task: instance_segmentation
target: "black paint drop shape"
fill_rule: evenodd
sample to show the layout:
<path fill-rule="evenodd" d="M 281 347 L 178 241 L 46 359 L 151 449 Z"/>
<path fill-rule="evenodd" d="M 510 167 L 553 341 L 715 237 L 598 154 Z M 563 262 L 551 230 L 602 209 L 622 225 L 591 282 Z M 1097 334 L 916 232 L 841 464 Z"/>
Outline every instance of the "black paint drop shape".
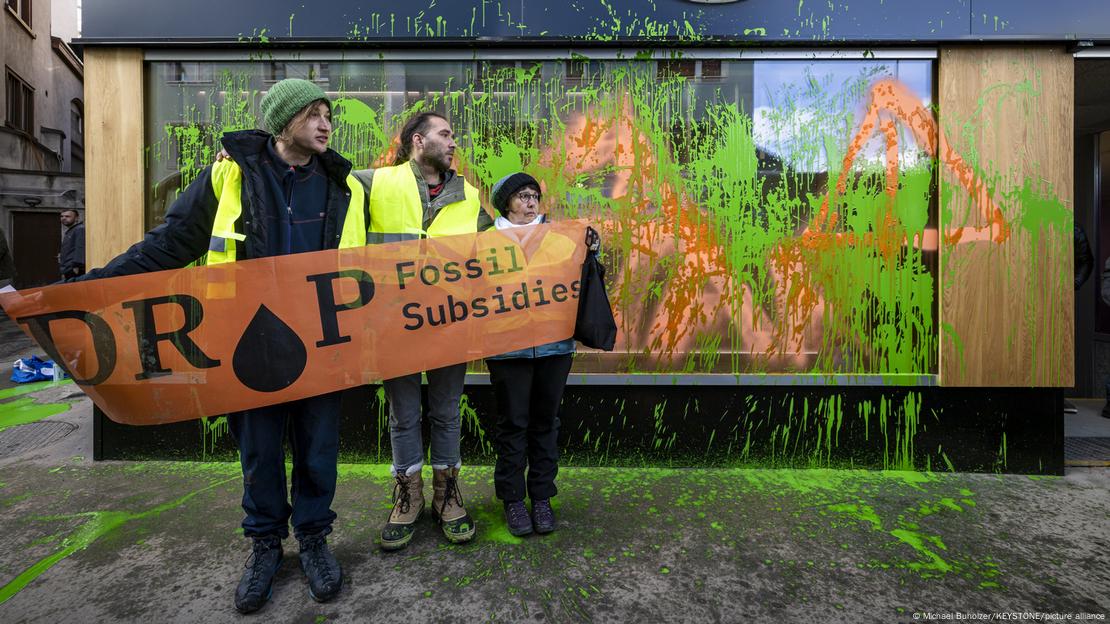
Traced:
<path fill-rule="evenodd" d="M 289 387 L 300 377 L 306 367 L 307 359 L 306 347 L 296 332 L 264 305 L 260 305 L 258 310 L 246 328 L 237 345 L 233 357 L 233 369 L 238 379 L 247 387 L 258 392 L 275 392 Z"/>

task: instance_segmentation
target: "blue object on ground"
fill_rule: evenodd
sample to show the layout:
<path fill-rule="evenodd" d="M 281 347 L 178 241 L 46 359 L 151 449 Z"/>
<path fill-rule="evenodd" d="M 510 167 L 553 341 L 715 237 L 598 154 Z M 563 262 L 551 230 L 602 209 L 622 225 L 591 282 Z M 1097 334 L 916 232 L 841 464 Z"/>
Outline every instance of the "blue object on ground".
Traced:
<path fill-rule="evenodd" d="M 35 355 L 27 358 L 22 358 L 13 363 L 13 370 L 10 380 L 17 383 L 26 383 L 61 379 L 65 377 L 64 371 L 59 370 L 55 374 L 55 364 L 50 360 L 43 360 Z"/>

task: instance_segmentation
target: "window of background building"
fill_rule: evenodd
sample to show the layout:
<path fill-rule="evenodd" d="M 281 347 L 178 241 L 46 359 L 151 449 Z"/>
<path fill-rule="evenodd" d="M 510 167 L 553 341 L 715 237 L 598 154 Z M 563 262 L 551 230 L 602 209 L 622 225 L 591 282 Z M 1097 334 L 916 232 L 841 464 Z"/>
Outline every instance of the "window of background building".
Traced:
<path fill-rule="evenodd" d="M 31 26 L 32 22 L 32 0 L 5 0 L 6 7 L 24 22 L 27 26 Z"/>
<path fill-rule="evenodd" d="M 34 135 L 34 89 L 8 68 L 6 75 L 7 114 L 6 123 L 9 127 Z"/>
<path fill-rule="evenodd" d="M 74 173 L 82 173 L 84 169 L 83 132 L 84 132 L 83 109 L 83 105 L 80 99 L 75 98 L 71 101 L 70 112 L 70 171 Z"/>
<path fill-rule="evenodd" d="M 71 141 L 77 145 L 83 145 L 83 107 L 80 99 L 74 99 L 71 103 L 71 118 L 70 131 Z"/>

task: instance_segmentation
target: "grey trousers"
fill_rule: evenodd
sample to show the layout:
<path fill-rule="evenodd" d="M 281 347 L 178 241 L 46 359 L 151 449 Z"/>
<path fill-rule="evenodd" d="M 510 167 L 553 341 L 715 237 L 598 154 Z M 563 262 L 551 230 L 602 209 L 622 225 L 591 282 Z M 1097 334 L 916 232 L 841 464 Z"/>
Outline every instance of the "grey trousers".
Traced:
<path fill-rule="evenodd" d="M 460 433 L 461 429 L 459 404 L 465 378 L 466 363 L 426 371 L 428 386 L 428 416 L 430 420 L 430 457 L 433 467 L 440 468 L 460 465 Z M 421 430 L 421 373 L 384 380 L 383 385 L 390 407 L 390 429 L 393 460 L 393 467 L 396 473 L 405 473 L 414 466 L 422 465 L 423 445 Z"/>

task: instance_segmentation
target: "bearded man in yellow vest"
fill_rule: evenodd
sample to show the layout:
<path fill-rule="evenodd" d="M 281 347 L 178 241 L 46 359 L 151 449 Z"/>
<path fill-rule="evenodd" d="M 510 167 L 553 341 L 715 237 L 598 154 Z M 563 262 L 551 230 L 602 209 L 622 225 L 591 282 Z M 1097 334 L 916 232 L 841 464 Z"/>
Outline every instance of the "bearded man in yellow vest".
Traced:
<path fill-rule="evenodd" d="M 402 130 L 393 166 L 355 172 L 354 176 L 364 184 L 370 205 L 369 242 L 387 242 L 476 232 L 492 227 L 492 219 L 480 206 L 478 191 L 451 168 L 456 138 L 446 117 L 426 111 L 409 119 Z M 465 509 L 458 481 L 461 466 L 459 405 L 466 369 L 465 363 L 427 371 L 428 413 L 431 423 L 430 458 L 433 471 L 432 512 L 447 539 L 453 543 L 468 542 L 475 534 L 475 524 Z M 383 550 L 400 550 L 410 542 L 425 505 L 421 471 L 424 457 L 421 429 L 421 373 L 382 381 L 390 406 L 390 427 L 393 462 L 391 470 L 396 481 L 393 496 L 394 506 L 380 536 Z"/>
<path fill-rule="evenodd" d="M 272 85 L 260 103 L 263 129 L 225 133 L 221 142 L 229 157 L 206 169 L 178 196 L 161 224 L 119 257 L 77 279 L 95 279 L 184 267 L 195 262 L 215 264 L 272 256 L 358 246 L 366 244 L 367 205 L 362 185 L 350 175 L 351 163 L 327 146 L 332 134 L 330 101 L 317 83 L 289 78 Z M 321 603 L 334 597 L 343 585 L 342 569 L 325 541 L 337 516 L 331 508 L 337 483 L 339 392 L 227 415 L 229 427 L 238 446 L 243 474 L 243 534 L 253 540 L 252 552 L 235 593 L 235 607 L 244 614 L 260 609 L 271 596 L 273 580 L 283 560 L 282 540 L 288 535 L 290 520 L 300 545 L 300 566 L 308 578 L 310 596 Z M 258 351 L 249 366 L 273 375 L 283 375 L 282 365 L 296 349 L 290 342 L 275 338 Z M 291 498 L 286 485 L 284 438 L 289 429 L 293 461 Z"/>

